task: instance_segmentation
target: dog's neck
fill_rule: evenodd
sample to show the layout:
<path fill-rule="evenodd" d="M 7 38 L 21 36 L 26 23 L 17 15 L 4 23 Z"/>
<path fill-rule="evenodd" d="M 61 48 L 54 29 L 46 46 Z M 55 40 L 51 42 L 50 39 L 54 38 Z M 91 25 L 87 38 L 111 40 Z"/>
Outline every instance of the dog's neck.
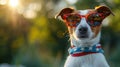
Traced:
<path fill-rule="evenodd" d="M 92 39 L 81 40 L 77 40 L 72 36 L 74 35 L 70 35 L 71 45 L 71 46 L 80 47 L 88 47 L 92 46 L 96 44 L 99 44 L 100 40 L 101 33 L 100 31 L 96 37 Z"/>

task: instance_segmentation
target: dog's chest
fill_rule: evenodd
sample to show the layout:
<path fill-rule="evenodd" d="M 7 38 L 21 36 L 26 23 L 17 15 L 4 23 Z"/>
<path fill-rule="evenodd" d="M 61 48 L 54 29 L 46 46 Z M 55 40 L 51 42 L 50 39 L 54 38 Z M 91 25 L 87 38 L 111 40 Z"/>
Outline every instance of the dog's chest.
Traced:
<path fill-rule="evenodd" d="M 94 54 L 92 54 L 78 57 L 67 56 L 69 57 L 67 59 L 64 67 L 109 67 L 106 61 L 105 60 L 104 56 L 102 55 L 104 54 L 98 53 Z"/>

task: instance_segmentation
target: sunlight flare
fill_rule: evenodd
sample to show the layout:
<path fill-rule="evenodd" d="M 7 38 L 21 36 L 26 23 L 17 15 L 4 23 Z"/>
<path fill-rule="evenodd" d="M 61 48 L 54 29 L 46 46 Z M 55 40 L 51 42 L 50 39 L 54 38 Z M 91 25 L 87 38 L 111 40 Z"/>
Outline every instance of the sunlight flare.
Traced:
<path fill-rule="evenodd" d="M 14 8 L 18 7 L 19 3 L 19 0 L 9 0 L 9 6 Z"/>
<path fill-rule="evenodd" d="M 7 2 L 6 0 L 0 0 L 0 5 L 4 5 L 8 3 Z"/>

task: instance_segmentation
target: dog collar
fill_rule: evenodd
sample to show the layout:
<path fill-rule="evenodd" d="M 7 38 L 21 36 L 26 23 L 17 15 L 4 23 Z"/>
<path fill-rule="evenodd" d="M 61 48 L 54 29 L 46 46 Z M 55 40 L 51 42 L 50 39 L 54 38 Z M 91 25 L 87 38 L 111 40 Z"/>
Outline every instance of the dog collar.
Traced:
<path fill-rule="evenodd" d="M 104 51 L 102 49 L 100 44 L 96 44 L 96 45 L 89 47 L 72 47 L 68 49 L 70 55 L 74 57 L 84 56 L 85 55 L 97 53 L 104 53 Z"/>

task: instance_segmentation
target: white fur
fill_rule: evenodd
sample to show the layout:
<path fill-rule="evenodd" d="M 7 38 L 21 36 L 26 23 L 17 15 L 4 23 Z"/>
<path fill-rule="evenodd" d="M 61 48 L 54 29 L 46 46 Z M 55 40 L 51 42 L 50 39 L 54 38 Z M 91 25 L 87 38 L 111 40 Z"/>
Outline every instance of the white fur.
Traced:
<path fill-rule="evenodd" d="M 95 53 L 97 54 L 91 54 L 79 57 L 71 57 L 73 56 L 69 55 L 64 66 L 65 67 L 109 67 L 105 59 L 104 55 L 100 53 Z"/>
<path fill-rule="evenodd" d="M 94 34 L 90 28 L 89 24 L 88 26 L 86 19 L 85 21 L 85 18 L 82 18 L 80 24 L 75 28 L 77 29 L 73 32 L 73 36 L 74 36 L 76 40 L 80 40 L 77 38 L 77 35 L 79 35 L 79 28 L 83 27 L 87 27 L 88 29 L 87 34 L 89 34 L 87 39 L 80 39 L 84 41 L 81 42 L 83 42 L 87 40 L 88 42 L 88 38 L 90 40 Z"/>
<path fill-rule="evenodd" d="M 86 15 L 88 12 L 88 10 L 81 10 L 79 11 L 81 15 Z"/>
<path fill-rule="evenodd" d="M 89 25 L 87 23 L 85 18 L 82 18 L 79 25 L 77 26 L 75 30 L 73 30 L 73 34 L 70 34 L 71 44 L 76 46 L 77 47 L 86 47 L 87 46 L 88 47 L 96 44 L 99 43 L 101 32 L 99 32 L 97 36 L 95 38 L 91 38 L 95 35 L 94 34 L 91 29 Z M 78 57 L 74 57 L 70 55 L 68 57 L 65 63 L 64 67 L 109 67 L 108 63 L 107 63 L 105 58 L 103 54 L 101 53 L 94 53 L 96 54 L 91 54 L 83 56 Z M 88 32 L 88 38 L 78 38 L 77 35 L 79 35 L 78 29 L 81 27 L 87 27 L 88 29 L 87 34 Z M 81 13 L 80 14 L 84 15 L 87 14 L 88 11 L 87 10 L 83 10 L 79 12 Z"/>

